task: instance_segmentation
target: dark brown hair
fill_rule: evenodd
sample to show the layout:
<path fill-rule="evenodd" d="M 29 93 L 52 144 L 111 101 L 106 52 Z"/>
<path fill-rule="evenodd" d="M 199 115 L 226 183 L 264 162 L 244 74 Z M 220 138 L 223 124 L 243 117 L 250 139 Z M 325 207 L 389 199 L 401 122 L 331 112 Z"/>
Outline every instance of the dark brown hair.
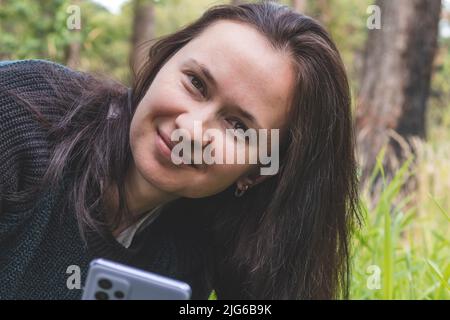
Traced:
<path fill-rule="evenodd" d="M 129 139 L 130 124 L 135 110 L 161 67 L 179 50 L 217 20 L 227 19 L 248 24 L 264 35 L 274 48 L 288 51 L 295 65 L 297 83 L 288 124 L 288 134 L 278 174 L 251 189 L 241 198 L 233 197 L 234 186 L 214 196 L 202 199 L 179 199 L 167 205 L 167 212 L 189 208 L 199 214 L 197 219 L 207 219 L 211 232 L 213 252 L 211 272 L 204 276 L 210 278 L 219 298 L 282 299 L 328 299 L 348 296 L 350 236 L 355 220 L 359 217 L 354 137 L 348 80 L 339 54 L 329 35 L 319 23 L 280 4 L 265 1 L 256 4 L 222 5 L 211 7 L 197 20 L 176 32 L 158 39 L 149 50 L 147 59 L 133 80 L 131 109 L 128 108 L 126 88 L 116 83 L 101 81 L 90 76 L 64 84 L 65 89 L 54 102 L 65 110 L 57 123 L 50 124 L 50 131 L 56 142 L 43 184 L 52 184 L 62 178 L 65 172 L 73 175 L 74 181 L 69 192 L 69 200 L 74 206 L 81 229 L 88 227 L 98 229 L 99 221 L 91 212 L 102 204 L 101 183 L 116 183 L 119 188 L 119 215 L 128 216 L 123 185 L 126 171 L 132 160 Z M 121 111 L 118 118 L 108 118 L 108 112 L 113 104 Z"/>

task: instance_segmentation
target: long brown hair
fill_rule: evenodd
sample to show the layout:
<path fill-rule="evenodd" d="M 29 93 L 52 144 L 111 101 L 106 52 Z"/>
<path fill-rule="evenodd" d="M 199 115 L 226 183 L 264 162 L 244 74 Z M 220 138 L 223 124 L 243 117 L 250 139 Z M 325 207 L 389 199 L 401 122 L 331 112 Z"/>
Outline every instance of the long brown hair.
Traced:
<path fill-rule="evenodd" d="M 348 80 L 339 53 L 326 31 L 318 22 L 277 3 L 265 1 L 257 4 L 221 5 L 210 8 L 197 20 L 176 32 L 158 39 L 151 47 L 143 67 L 134 76 L 131 104 L 127 103 L 127 89 L 122 85 L 87 76 L 80 79 L 54 84 L 60 92 L 53 102 L 61 107 L 61 119 L 48 127 L 56 144 L 42 185 L 54 184 L 67 173 L 74 176 L 68 199 L 74 206 L 81 230 L 91 227 L 100 230 L 100 222 L 91 212 L 102 203 L 101 183 L 116 183 L 119 189 L 119 213 L 123 216 L 129 215 L 125 199 L 124 181 L 126 172 L 132 159 L 128 132 L 133 114 L 156 75 L 168 59 L 211 24 L 221 18 L 247 23 L 262 33 L 275 48 L 289 52 L 296 67 L 297 83 L 288 123 L 289 131 L 278 174 L 251 189 L 241 198 L 233 197 L 234 185 L 214 196 L 202 199 L 179 199 L 166 206 L 166 210 L 173 212 L 182 208 L 202 213 L 197 219 L 207 219 L 211 234 L 212 270 L 204 276 L 210 278 L 219 298 L 282 299 L 328 299 L 347 296 L 350 270 L 349 258 L 350 236 L 355 220 L 359 217 L 354 137 Z M 119 117 L 107 117 L 112 105 L 120 111 Z"/>

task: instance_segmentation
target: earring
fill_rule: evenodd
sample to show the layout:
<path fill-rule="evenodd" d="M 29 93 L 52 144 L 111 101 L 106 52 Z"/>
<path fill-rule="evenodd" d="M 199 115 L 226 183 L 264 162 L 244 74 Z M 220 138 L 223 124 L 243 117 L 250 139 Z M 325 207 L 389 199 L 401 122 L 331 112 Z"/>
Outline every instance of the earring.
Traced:
<path fill-rule="evenodd" d="M 241 189 L 238 187 L 236 187 L 235 194 L 234 192 L 235 197 L 242 197 L 246 191 L 247 191 L 249 187 L 248 185 L 244 185 L 243 189 Z"/>

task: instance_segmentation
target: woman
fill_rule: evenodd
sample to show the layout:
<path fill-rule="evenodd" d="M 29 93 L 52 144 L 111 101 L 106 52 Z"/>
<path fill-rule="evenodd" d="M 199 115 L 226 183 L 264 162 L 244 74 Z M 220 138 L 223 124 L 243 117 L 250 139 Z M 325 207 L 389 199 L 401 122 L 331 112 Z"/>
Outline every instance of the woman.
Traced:
<path fill-rule="evenodd" d="M 40 61 L 13 62 L 1 67 L 1 150 L 0 279 L 0 298 L 79 298 L 82 292 L 69 286 L 69 266 L 79 266 L 84 280 L 89 261 L 96 257 L 108 258 L 188 282 L 193 290 L 193 299 L 206 299 L 214 289 L 219 299 L 329 299 L 347 295 L 348 290 L 349 262 L 349 236 L 354 220 L 358 217 L 356 168 L 348 82 L 338 51 L 327 33 L 316 21 L 275 3 L 216 6 L 206 11 L 198 20 L 179 31 L 158 40 L 151 49 L 130 90 L 116 83 L 73 71 L 61 66 Z M 176 165 L 167 157 L 173 146 L 168 138 L 177 128 L 193 134 L 195 122 L 200 122 L 204 129 L 279 129 L 279 170 L 273 175 L 261 175 L 261 163 Z M 218 141 L 202 137 L 189 142 L 203 150 Z"/>

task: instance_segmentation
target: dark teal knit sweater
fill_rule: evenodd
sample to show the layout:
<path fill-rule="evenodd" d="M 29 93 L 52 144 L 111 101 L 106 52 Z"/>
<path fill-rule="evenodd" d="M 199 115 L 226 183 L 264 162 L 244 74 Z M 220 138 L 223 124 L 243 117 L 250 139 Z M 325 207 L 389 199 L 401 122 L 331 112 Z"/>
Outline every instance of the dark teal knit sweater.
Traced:
<path fill-rule="evenodd" d="M 45 129 L 38 124 L 32 113 L 8 94 L 7 90 L 12 88 L 31 94 L 38 91 L 51 95 L 55 94 L 42 78 L 41 70 L 50 67 L 62 77 L 80 77 L 82 73 L 76 72 L 57 64 L 40 60 L 25 60 L 10 62 L 0 62 L 0 299 L 80 299 L 83 290 L 68 288 L 67 281 L 72 272 L 67 273 L 70 266 L 80 266 L 83 285 L 87 274 L 88 265 L 91 260 L 98 257 L 106 258 L 188 282 L 193 290 L 193 299 L 207 299 L 212 289 L 206 270 L 209 250 L 205 233 L 200 230 L 185 230 L 175 217 L 162 214 L 141 233 L 137 235 L 128 249 L 124 248 L 110 235 L 105 239 L 94 233 L 85 244 L 80 235 L 74 211 L 70 210 L 62 213 L 62 204 L 65 199 L 65 189 L 70 183 L 70 179 L 42 192 L 37 201 L 17 203 L 5 200 L 3 195 L 24 190 L 38 183 L 45 172 L 50 154 L 50 145 Z M 46 117 L 54 116 L 52 108 L 48 105 Z M 182 216 L 189 216 L 189 212 L 183 212 Z"/>

